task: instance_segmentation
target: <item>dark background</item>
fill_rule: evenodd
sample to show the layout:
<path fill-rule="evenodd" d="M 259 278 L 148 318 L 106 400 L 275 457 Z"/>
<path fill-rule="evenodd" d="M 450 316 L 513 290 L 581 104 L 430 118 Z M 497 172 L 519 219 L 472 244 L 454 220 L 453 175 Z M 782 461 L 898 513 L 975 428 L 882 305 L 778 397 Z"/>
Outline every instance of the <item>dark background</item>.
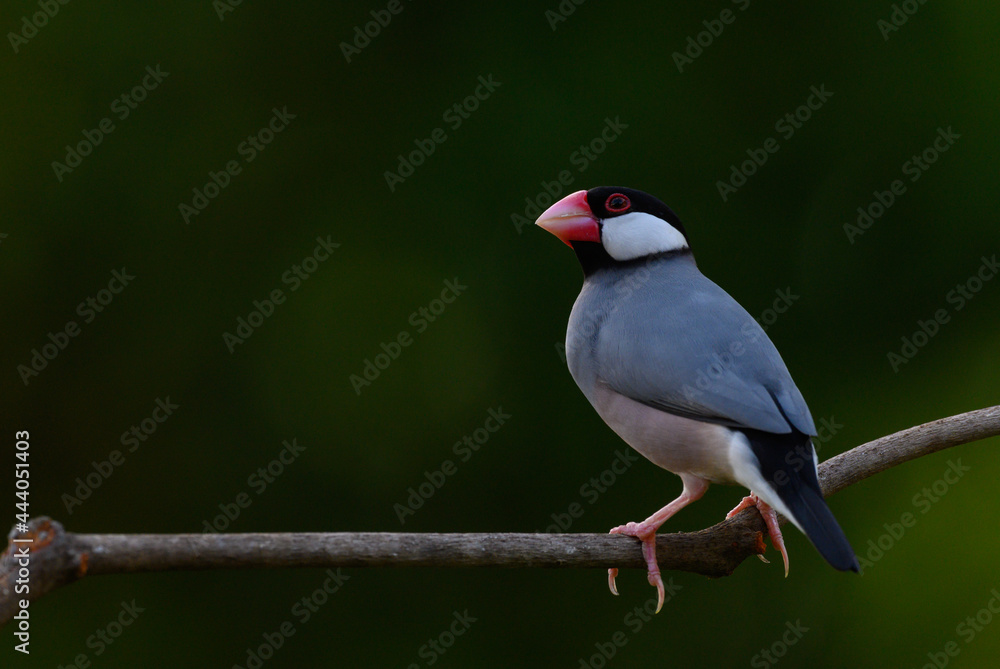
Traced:
<path fill-rule="evenodd" d="M 877 23 L 894 12 L 890 3 L 585 3 L 552 29 L 547 15 L 558 3 L 410 3 L 348 63 L 340 47 L 386 3 L 244 2 L 220 19 L 211 1 L 168 3 L 69 3 L 14 52 L 8 37 L 0 51 L 3 216 L 0 222 L 4 490 L 13 491 L 14 430 L 31 433 L 31 514 L 49 514 L 76 532 L 198 532 L 242 492 L 252 500 L 227 531 L 541 531 L 574 502 L 585 510 L 568 530 L 595 533 L 648 515 L 679 493 L 679 479 L 641 459 L 597 497 L 580 487 L 606 470 L 624 445 L 599 419 L 572 381 L 558 352 L 581 277 L 573 254 L 550 235 L 514 220 L 565 169 L 574 179 L 562 192 L 616 183 L 650 191 L 671 205 L 685 221 L 702 269 L 754 314 L 764 316 L 781 289 L 799 297 L 768 329 L 817 419 L 840 427 L 820 448 L 821 459 L 911 425 L 997 403 L 1000 280 L 989 281 L 959 310 L 951 292 L 998 252 L 997 5 L 983 2 L 927 1 L 886 41 Z M 9 666 L 67 666 L 83 652 L 95 667 L 245 666 L 247 651 L 290 619 L 296 631 L 264 666 L 603 666 L 598 649 L 622 631 L 611 666 L 771 666 L 759 653 L 773 645 L 786 666 L 920 666 L 955 641 L 955 667 L 991 667 L 1000 649 L 1000 623 L 961 632 L 1000 585 L 995 440 L 923 458 L 839 493 L 830 504 L 860 556 L 876 557 L 861 577 L 832 571 L 793 528 L 787 534 L 792 573 L 751 560 L 725 580 L 670 573 L 678 591 L 660 614 L 637 631 L 625 618 L 654 594 L 640 571 L 624 570 L 613 598 L 602 570 L 343 570 L 350 579 L 305 623 L 291 607 L 324 583 L 323 570 L 155 574 L 87 578 L 32 605 L 31 658 L 16 654 L 10 625 L 1 638 Z M 746 491 L 716 487 L 667 524 L 667 531 L 696 530 L 718 522 Z M 448 458 L 458 469 L 403 525 L 393 509 Z M 771 136 L 781 147 L 725 202 L 716 185 Z M 348 380 L 404 330 L 414 341 L 359 395 Z M 222 338 L 276 288 L 287 298 L 232 354 Z M 907 189 L 853 244 L 843 228 L 897 178 Z M 437 128 L 448 138 L 393 192 L 383 176 Z M 178 209 L 232 159 L 242 170 L 187 225 Z M 72 319 L 81 330 L 26 386 L 17 370 Z M 116 127 L 60 182 L 52 166 L 107 116 Z M 941 308 L 950 319 L 897 371 L 886 358 Z M 136 278 L 87 324 L 76 308 L 124 268 Z M 133 600 L 146 611 L 100 654 L 87 640 Z M 281 276 L 313 252 L 318 236 L 341 245 L 296 291 Z M 491 407 L 511 416 L 467 462 L 455 456 L 453 444 L 483 426 Z M 273 107 L 296 116 L 250 163 L 237 147 L 270 122 Z M 169 75 L 122 121 L 110 105 L 158 66 Z M 915 183 L 902 166 L 933 143 L 940 127 L 960 136 Z M 119 438 L 167 399 L 179 407 L 132 453 Z M 674 57 L 725 9 L 734 20 L 679 73 Z M 454 129 L 442 115 L 491 75 L 501 85 Z M 788 139 L 774 125 L 806 102 L 814 85 L 834 94 Z M 116 449 L 125 460 L 69 513 L 65 498 Z M 421 332 L 410 317 L 455 280 L 468 288 Z M 262 490 L 247 480 L 294 439 L 306 449 Z M 420 649 L 465 611 L 477 621 L 439 658 Z M 573 153 L 599 136 L 607 117 L 628 125 L 583 171 Z M 36 2 L 6 2 L 2 32 L 20 31 Z M 969 470 L 932 503 L 924 495 L 958 459 Z M 916 523 L 895 540 L 886 529 L 909 511 Z"/>

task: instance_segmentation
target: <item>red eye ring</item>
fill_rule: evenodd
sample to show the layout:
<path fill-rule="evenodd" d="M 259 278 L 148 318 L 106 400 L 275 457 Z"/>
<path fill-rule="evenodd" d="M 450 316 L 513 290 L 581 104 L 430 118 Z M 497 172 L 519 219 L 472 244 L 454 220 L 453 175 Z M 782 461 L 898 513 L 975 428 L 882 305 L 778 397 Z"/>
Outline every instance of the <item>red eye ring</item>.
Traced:
<path fill-rule="evenodd" d="M 619 193 L 614 193 L 608 197 L 605 203 L 605 208 L 612 213 L 621 213 L 627 211 L 631 205 L 629 198 L 623 194 Z M 612 200 L 620 199 L 622 201 L 612 204 Z"/>

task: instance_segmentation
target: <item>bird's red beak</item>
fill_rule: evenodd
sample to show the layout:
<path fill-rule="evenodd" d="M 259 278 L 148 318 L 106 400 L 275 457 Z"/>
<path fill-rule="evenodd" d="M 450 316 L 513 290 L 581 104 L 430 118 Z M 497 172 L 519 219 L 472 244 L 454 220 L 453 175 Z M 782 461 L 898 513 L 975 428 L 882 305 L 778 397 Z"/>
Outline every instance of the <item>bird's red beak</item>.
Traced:
<path fill-rule="evenodd" d="M 586 200 L 586 191 L 580 190 L 565 197 L 554 204 L 542 213 L 536 221 L 537 225 L 554 235 L 572 248 L 572 241 L 600 242 L 600 232 L 597 219 L 593 214 Z"/>

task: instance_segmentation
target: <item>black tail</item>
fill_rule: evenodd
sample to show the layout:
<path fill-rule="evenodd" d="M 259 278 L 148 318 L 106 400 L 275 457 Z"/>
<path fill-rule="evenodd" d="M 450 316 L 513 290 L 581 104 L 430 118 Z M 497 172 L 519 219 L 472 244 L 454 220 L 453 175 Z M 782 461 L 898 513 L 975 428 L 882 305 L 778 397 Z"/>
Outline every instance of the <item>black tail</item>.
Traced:
<path fill-rule="evenodd" d="M 815 470 L 815 454 L 809 437 L 796 431 L 783 435 L 751 430 L 744 430 L 752 449 L 760 464 L 762 475 L 785 505 L 819 553 L 837 570 L 860 572 L 859 563 L 850 544 L 823 498 Z"/>

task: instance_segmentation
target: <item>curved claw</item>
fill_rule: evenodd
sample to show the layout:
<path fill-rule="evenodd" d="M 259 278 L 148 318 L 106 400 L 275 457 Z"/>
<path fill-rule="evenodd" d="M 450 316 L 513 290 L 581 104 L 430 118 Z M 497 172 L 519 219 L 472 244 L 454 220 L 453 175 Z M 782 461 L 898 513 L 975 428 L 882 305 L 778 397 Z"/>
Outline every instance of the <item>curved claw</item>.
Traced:
<path fill-rule="evenodd" d="M 750 507 L 757 507 L 766 525 L 772 544 L 781 554 L 784 564 L 785 578 L 789 572 L 789 560 L 778 522 L 776 511 L 756 495 L 751 494 L 743 499 L 738 506 L 727 514 L 727 519 Z M 766 563 L 770 563 L 762 554 L 757 557 Z"/>
<path fill-rule="evenodd" d="M 693 475 L 680 474 L 684 487 L 681 495 L 641 523 L 630 522 L 611 530 L 610 534 L 622 534 L 638 538 L 642 543 L 643 555 L 647 566 L 649 582 L 657 588 L 658 596 L 658 603 L 656 611 L 660 611 L 665 601 L 665 588 L 659 572 L 656 555 L 655 533 L 666 521 L 681 509 L 702 496 L 708 487 L 709 481 Z M 609 574 L 609 585 L 613 593 L 618 594 L 614 580 L 618 569 L 610 569 Z"/>
<path fill-rule="evenodd" d="M 658 566 L 656 556 L 655 530 L 651 530 L 642 524 L 631 522 L 625 525 L 614 528 L 609 533 L 614 534 L 623 534 L 637 538 L 641 541 L 643 555 L 646 562 L 648 572 L 647 576 L 649 583 L 657 589 L 658 601 L 656 612 L 660 611 L 665 601 L 665 587 Z M 615 579 L 618 574 L 618 568 L 610 568 L 608 572 L 609 588 L 614 595 L 618 595 Z"/>
<path fill-rule="evenodd" d="M 658 595 L 658 601 L 655 613 L 659 613 L 665 601 L 665 589 L 663 581 L 659 573 L 654 574 L 650 573 L 648 577 L 650 584 L 656 587 Z"/>
<path fill-rule="evenodd" d="M 772 508 L 762 501 L 758 500 L 758 507 L 768 529 L 772 544 L 780 553 L 783 559 L 785 576 L 787 578 L 789 571 L 789 560 L 778 522 L 776 512 Z"/>
<path fill-rule="evenodd" d="M 660 612 L 665 600 L 665 589 L 661 575 L 658 566 L 656 555 L 655 533 L 641 537 L 643 554 L 646 561 L 648 570 L 647 577 L 649 584 L 656 587 L 658 595 L 658 601 L 656 613 Z"/>

